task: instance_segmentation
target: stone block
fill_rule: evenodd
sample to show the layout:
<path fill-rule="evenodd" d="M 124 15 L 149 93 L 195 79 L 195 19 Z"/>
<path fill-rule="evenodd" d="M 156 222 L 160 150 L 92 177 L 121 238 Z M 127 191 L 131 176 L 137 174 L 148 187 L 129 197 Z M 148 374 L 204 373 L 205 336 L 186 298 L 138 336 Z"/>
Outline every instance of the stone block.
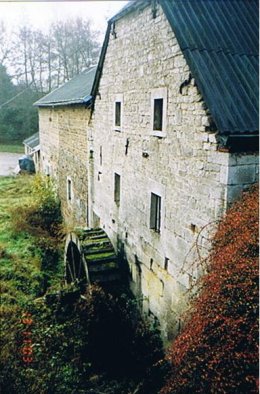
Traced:
<path fill-rule="evenodd" d="M 227 193 L 227 204 L 229 205 L 234 202 L 241 198 L 242 193 L 243 189 L 243 185 L 236 186 L 234 185 L 232 186 L 228 186 Z"/>
<path fill-rule="evenodd" d="M 230 155 L 230 159 L 231 161 L 234 156 L 236 159 L 236 163 L 239 165 L 249 165 L 258 164 L 259 162 L 259 155 L 257 154 L 253 155 Z"/>
<path fill-rule="evenodd" d="M 186 65 L 186 61 L 183 56 L 183 55 L 179 56 L 176 56 L 174 59 L 174 65 L 176 68 L 180 68 L 185 66 Z"/>
<path fill-rule="evenodd" d="M 209 142 L 212 143 L 216 143 L 216 138 L 215 134 L 209 134 Z"/>
<path fill-rule="evenodd" d="M 231 185 L 236 185 L 251 184 L 255 182 L 256 180 L 256 176 L 255 165 L 245 165 L 241 166 L 231 167 L 229 169 L 228 180 L 228 184 Z"/>
<path fill-rule="evenodd" d="M 228 183 L 229 172 L 228 171 L 228 167 L 222 165 L 220 168 L 220 183 L 224 185 L 227 185 Z"/>

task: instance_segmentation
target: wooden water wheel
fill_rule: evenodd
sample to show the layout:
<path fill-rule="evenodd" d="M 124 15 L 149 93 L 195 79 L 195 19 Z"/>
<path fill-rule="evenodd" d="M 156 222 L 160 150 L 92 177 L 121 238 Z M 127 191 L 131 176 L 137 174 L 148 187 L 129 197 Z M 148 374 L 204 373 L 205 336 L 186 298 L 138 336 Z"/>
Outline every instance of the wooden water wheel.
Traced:
<path fill-rule="evenodd" d="M 67 283 L 95 283 L 104 284 L 118 281 L 121 277 L 119 267 L 119 261 L 112 245 L 107 235 L 103 229 L 76 229 L 73 233 L 69 233 L 66 240 L 64 257 L 65 269 L 65 279 Z"/>

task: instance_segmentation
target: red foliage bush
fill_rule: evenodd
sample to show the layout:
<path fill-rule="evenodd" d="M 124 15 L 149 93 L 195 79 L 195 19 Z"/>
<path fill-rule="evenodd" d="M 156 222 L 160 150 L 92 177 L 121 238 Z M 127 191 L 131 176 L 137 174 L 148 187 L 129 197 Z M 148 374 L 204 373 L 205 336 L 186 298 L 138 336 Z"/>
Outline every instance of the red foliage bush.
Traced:
<path fill-rule="evenodd" d="M 202 290 L 194 302 L 192 314 L 183 331 L 173 343 L 170 355 L 172 366 L 171 375 L 160 394 L 179 393 L 240 393 L 258 393 L 257 381 L 258 377 L 258 236 L 258 201 L 259 197 L 258 188 L 254 187 L 250 192 L 245 193 L 241 201 L 234 204 L 220 224 L 214 239 L 213 250 L 209 258 L 210 271 L 202 280 Z"/>

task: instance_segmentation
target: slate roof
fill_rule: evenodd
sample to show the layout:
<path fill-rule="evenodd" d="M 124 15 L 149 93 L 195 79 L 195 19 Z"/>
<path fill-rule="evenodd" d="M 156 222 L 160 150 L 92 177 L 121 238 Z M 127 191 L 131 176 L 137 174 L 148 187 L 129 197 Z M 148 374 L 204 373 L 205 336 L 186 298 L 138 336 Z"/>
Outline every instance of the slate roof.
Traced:
<path fill-rule="evenodd" d="M 36 102 L 35 101 L 34 105 L 39 107 L 56 106 L 71 105 L 76 104 L 87 104 L 92 100 L 91 92 L 94 79 L 96 71 L 96 67 L 92 67 L 91 69 L 80 74 L 76 76 L 69 81 L 64 84 L 60 87 L 51 92 Z"/>
<path fill-rule="evenodd" d="M 230 135 L 253 134 L 259 130 L 258 107 L 258 59 L 259 53 L 258 44 L 259 13 L 257 0 L 158 0 L 162 7 L 170 24 L 205 102 L 211 113 L 219 133 L 223 135 Z M 117 14 L 111 19 L 111 23 L 122 17 L 139 6 L 144 6 L 152 1 L 136 1 L 128 4 Z"/>
<path fill-rule="evenodd" d="M 32 149 L 36 148 L 40 143 L 39 138 L 39 132 L 38 132 L 34 134 L 23 141 L 23 144 L 28 146 Z"/>

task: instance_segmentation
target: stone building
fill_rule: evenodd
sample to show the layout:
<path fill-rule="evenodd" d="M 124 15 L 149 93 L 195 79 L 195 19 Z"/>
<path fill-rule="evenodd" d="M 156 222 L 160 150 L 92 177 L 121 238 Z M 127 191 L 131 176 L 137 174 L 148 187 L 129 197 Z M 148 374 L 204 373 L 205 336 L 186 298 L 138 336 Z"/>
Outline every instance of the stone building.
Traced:
<path fill-rule="evenodd" d="M 55 175 L 64 172 L 64 180 L 58 182 L 64 193 L 65 187 L 64 157 L 68 169 L 75 166 L 75 153 L 86 167 L 78 166 L 72 179 L 76 191 L 81 183 L 74 184 L 77 177 L 84 176 L 85 191 L 81 195 L 89 215 L 78 212 L 78 220 L 90 227 L 101 227 L 106 231 L 115 248 L 128 262 L 132 288 L 140 301 L 141 307 L 153 317 L 159 320 L 164 338 L 169 338 L 179 330 L 185 305 L 185 294 L 197 278 L 202 267 L 201 262 L 209 247 L 208 234 L 213 232 L 213 226 L 242 191 L 257 181 L 258 167 L 258 88 L 258 14 L 256 1 L 240 0 L 174 0 L 132 1 L 108 22 L 108 27 L 91 91 L 86 92 L 93 98 L 92 111 L 88 126 L 78 134 L 73 122 L 62 128 L 49 120 L 63 110 L 64 122 L 69 116 L 69 107 L 56 109 L 41 108 L 40 130 L 43 155 L 54 161 L 53 168 Z M 71 141 L 69 134 L 73 133 L 73 152 L 66 142 Z"/>
<path fill-rule="evenodd" d="M 92 98 L 90 95 L 95 74 L 97 68 L 93 67 L 87 72 L 75 77 L 71 80 L 36 102 L 35 105 L 39 107 L 39 124 L 41 147 L 41 168 L 42 172 L 55 178 L 59 195 L 61 201 L 62 211 L 68 226 L 80 225 L 84 225 L 88 224 L 88 211 L 87 207 L 88 191 L 88 153 L 87 130 L 90 117 Z"/>

